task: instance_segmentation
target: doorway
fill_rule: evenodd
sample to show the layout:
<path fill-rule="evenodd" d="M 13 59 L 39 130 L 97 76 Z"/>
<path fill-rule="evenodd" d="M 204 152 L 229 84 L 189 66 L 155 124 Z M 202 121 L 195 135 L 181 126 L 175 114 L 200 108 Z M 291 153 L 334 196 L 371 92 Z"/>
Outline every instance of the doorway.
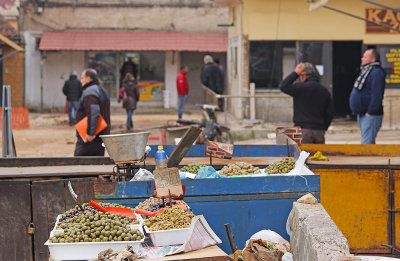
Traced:
<path fill-rule="evenodd" d="M 361 41 L 351 41 L 353 42 L 345 41 L 334 41 L 333 44 L 333 93 L 334 111 L 335 115 L 340 116 L 346 116 L 352 114 L 349 105 L 349 97 L 353 87 L 353 85 L 359 71 L 361 61 L 362 43 Z"/>
<path fill-rule="evenodd" d="M 210 53 L 192 52 L 181 52 L 181 65 L 187 65 L 189 68 L 189 73 L 188 71 L 187 76 L 189 87 L 189 94 L 187 99 L 185 103 L 185 108 L 194 107 L 190 105 L 192 105 L 205 103 L 205 95 L 201 85 L 200 76 L 202 68 L 204 64 L 203 59 L 205 55 Z M 219 58 L 221 64 L 225 69 L 226 73 L 226 53 L 211 53 L 210 55 L 214 58 Z M 227 88 L 227 80 L 225 74 L 225 88 Z"/>

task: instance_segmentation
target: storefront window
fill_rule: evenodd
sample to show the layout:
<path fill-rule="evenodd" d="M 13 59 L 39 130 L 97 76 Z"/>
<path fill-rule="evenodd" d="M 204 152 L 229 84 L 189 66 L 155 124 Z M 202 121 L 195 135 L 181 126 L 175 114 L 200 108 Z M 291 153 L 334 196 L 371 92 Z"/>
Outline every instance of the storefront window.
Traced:
<path fill-rule="evenodd" d="M 250 82 L 254 82 L 256 84 L 256 88 L 277 88 L 286 70 L 287 64 L 295 64 L 295 41 L 250 41 L 250 49 L 249 64 Z M 283 59 L 286 54 L 287 59 Z"/>
<path fill-rule="evenodd" d="M 98 74 L 101 81 L 102 85 L 109 93 L 110 97 L 116 97 L 117 93 L 116 86 L 117 81 L 116 74 L 116 52 L 88 52 L 88 67 L 96 70 Z"/>
<path fill-rule="evenodd" d="M 165 53 L 163 52 L 144 52 L 140 53 L 140 80 L 143 81 L 164 81 L 165 77 L 164 78 L 165 66 Z"/>

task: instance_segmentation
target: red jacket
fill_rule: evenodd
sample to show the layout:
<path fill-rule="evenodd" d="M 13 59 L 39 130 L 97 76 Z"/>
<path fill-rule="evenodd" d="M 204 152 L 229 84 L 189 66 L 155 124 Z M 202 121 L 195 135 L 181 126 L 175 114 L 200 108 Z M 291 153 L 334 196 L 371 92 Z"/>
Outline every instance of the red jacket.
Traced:
<path fill-rule="evenodd" d="M 176 80 L 177 90 L 178 95 L 188 95 L 189 88 L 188 81 L 186 75 L 187 74 L 183 71 L 180 71 L 180 72 L 178 75 Z"/>

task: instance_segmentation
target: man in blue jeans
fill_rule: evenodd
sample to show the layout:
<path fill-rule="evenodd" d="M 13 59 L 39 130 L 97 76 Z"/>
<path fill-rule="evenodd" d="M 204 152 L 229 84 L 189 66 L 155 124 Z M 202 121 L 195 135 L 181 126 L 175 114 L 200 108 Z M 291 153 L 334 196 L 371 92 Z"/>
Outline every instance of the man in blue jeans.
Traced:
<path fill-rule="evenodd" d="M 354 84 L 354 87 L 350 96 L 350 106 L 352 113 L 356 115 L 361 132 L 361 144 L 375 144 L 375 140 L 378 132 L 382 124 L 383 114 L 383 107 L 382 103 L 384 95 L 386 74 L 380 65 L 380 56 L 376 49 L 367 49 L 364 53 L 361 59 L 361 72 Z"/>
<path fill-rule="evenodd" d="M 71 73 L 70 77 L 69 78 L 65 83 L 63 87 L 63 93 L 67 96 L 68 106 L 69 125 L 72 126 L 74 123 L 75 118 L 78 108 L 79 104 L 79 100 L 82 94 L 82 88 L 81 83 L 77 78 L 77 77 L 76 73 Z"/>

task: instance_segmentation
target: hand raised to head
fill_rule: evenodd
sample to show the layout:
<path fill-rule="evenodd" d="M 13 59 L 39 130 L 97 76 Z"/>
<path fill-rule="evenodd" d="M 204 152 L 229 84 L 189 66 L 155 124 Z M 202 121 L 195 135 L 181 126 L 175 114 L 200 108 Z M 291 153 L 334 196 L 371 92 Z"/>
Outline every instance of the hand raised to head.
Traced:
<path fill-rule="evenodd" d="M 297 65 L 294 71 L 299 75 L 304 71 L 305 65 L 302 63 L 301 63 Z"/>

